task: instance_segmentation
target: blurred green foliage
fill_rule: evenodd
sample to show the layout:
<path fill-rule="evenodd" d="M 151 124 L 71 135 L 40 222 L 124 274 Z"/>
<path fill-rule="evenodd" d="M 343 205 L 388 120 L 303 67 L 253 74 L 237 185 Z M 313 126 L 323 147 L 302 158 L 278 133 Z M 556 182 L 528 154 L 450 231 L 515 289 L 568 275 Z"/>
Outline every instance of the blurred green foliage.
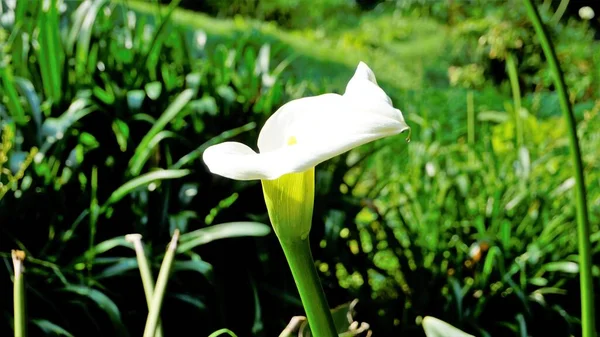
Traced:
<path fill-rule="evenodd" d="M 202 151 L 211 144 L 232 138 L 252 146 L 263 123 L 281 104 L 293 98 L 330 91 L 341 92 L 359 60 L 367 61 L 414 131 L 408 146 L 402 136 L 367 145 L 318 166 L 312 245 L 331 308 L 355 300 L 356 320 L 367 323 L 376 335 L 422 335 L 421 317 L 433 315 L 477 336 L 577 336 L 579 307 L 574 211 L 566 134 L 540 48 L 518 0 L 502 5 L 387 1 L 366 12 L 350 1 L 328 0 L 314 5 L 282 1 L 234 1 L 221 16 L 240 14 L 274 22 L 267 23 L 245 18 L 217 19 L 176 9 L 177 1 L 159 11 L 154 2 L 88 1 L 78 2 L 34 1 L 2 2 L 0 41 L 0 254 L 7 266 L 0 274 L 0 288 L 10 288 L 10 248 L 26 250 L 28 304 L 32 335 L 140 336 L 147 312 L 135 255 L 124 234 L 142 233 L 155 275 L 173 230 L 183 231 L 161 319 L 166 333 L 184 325 L 204 336 L 226 326 L 238 335 L 270 336 L 279 334 L 293 316 L 303 314 L 295 288 L 276 240 L 270 232 L 259 183 L 236 182 L 209 174 L 201 161 Z M 550 25 L 577 114 L 589 193 L 594 261 L 598 262 L 600 210 L 600 100 L 600 48 L 588 23 L 565 17 Z M 522 100 L 519 111 L 514 107 L 506 64 L 508 53 L 515 57 Z M 12 316 L 10 301 L 3 301 L 0 331 L 10 331 Z M 468 140 L 467 109 L 475 113 L 474 143 Z M 552 20 L 554 7 L 541 7 L 545 20 Z M 517 142 L 517 120 L 522 126 L 522 143 Z"/>

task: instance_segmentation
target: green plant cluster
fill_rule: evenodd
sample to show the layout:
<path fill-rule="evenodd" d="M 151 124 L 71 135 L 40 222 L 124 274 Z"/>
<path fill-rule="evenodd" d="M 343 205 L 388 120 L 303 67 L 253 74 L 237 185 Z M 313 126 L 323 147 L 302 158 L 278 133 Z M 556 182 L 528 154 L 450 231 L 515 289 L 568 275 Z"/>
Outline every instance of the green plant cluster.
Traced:
<path fill-rule="evenodd" d="M 159 11 L 153 3 L 87 1 L 80 2 L 34 1 L 2 2 L 0 41 L 0 257 L 9 262 L 11 248 L 24 250 L 30 332 L 42 335 L 141 336 L 147 311 L 134 250 L 123 235 L 141 232 L 155 278 L 171 234 L 177 229 L 182 232 L 160 320 L 165 333 L 185 326 L 204 336 L 226 326 L 238 335 L 271 336 L 279 334 L 292 318 L 302 314 L 301 304 L 277 242 L 269 227 L 259 184 L 229 181 L 208 173 L 200 158 L 207 146 L 230 139 L 253 145 L 264 120 L 284 102 L 310 93 L 341 92 L 359 58 L 372 65 L 380 83 L 406 117 L 413 131 L 408 146 L 401 136 L 365 146 L 318 166 L 311 244 L 331 307 L 352 302 L 353 316 L 379 336 L 421 336 L 423 316 L 433 315 L 477 336 L 570 336 L 579 334 L 578 263 L 573 188 L 565 125 L 558 117 L 557 100 L 537 41 L 520 3 L 496 7 L 477 2 L 465 9 L 458 0 L 449 7 L 388 1 L 366 13 L 348 3 L 332 0 L 304 10 L 287 2 L 236 2 L 223 10 L 241 12 L 243 6 L 263 6 L 254 16 L 277 24 L 266 24 L 242 18 L 216 20 L 177 10 L 177 1 Z M 600 182 L 600 104 L 598 100 L 600 50 L 587 24 L 561 19 L 551 29 L 576 110 L 589 196 L 594 262 L 599 260 Z M 0 331 L 11 330 L 11 301 L 2 301 Z M 10 289 L 10 266 L 0 272 L 0 288 Z M 505 62 L 513 54 L 518 75 L 511 78 Z M 552 19 L 551 7 L 546 9 L 544 20 Z"/>
<path fill-rule="evenodd" d="M 122 3 L 103 1 L 64 2 L 54 1 L 2 2 L 3 19 L 0 76 L 0 126 L 2 130 L 2 144 L 0 148 L 0 247 L 18 248 L 26 252 L 28 303 L 33 333 L 99 336 L 141 334 L 147 312 L 135 255 L 124 235 L 135 232 L 143 235 L 153 267 L 157 271 L 171 233 L 177 229 L 183 232 L 170 284 L 195 282 L 195 289 L 175 287 L 167 296 L 167 301 L 183 307 L 191 316 L 205 313 L 209 322 L 213 319 L 204 301 L 212 302 L 213 266 L 201 258 L 197 248 L 215 240 L 243 236 L 264 236 L 271 232 L 263 223 L 230 223 L 208 227 L 220 210 L 236 200 L 239 187 L 217 180 L 207 172 L 201 160 L 202 151 L 209 145 L 229 139 L 256 140 L 257 128 L 284 100 L 293 96 L 294 81 L 282 82 L 279 77 L 287 63 L 273 63 L 269 44 L 256 45 L 242 36 L 230 45 L 219 45 L 209 51 L 205 49 L 207 35 L 201 31 L 190 32 L 174 26 L 169 18 L 178 5 L 174 2 L 166 11 L 143 14 L 135 13 Z M 3 316 L 0 331 L 10 330 L 11 315 Z M 6 286 L 12 272 L 8 267 L 2 274 L 2 287 Z M 11 313 L 8 301 L 2 301 L 2 312 Z M 207 334 L 216 329 L 209 324 L 205 328 Z M 9 252 L 3 250 L 2 257 L 9 260 Z"/>

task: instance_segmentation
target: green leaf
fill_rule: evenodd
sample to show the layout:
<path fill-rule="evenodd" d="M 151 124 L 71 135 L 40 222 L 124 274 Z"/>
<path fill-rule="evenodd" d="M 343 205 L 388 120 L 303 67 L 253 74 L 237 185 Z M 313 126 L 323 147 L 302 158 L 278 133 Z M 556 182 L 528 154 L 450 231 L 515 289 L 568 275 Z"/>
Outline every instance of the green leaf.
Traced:
<path fill-rule="evenodd" d="M 147 95 L 151 100 L 155 100 L 159 98 L 162 90 L 162 83 L 157 81 L 152 82 L 148 83 L 145 86 L 145 90 Z"/>
<path fill-rule="evenodd" d="M 208 337 L 215 337 L 220 336 L 224 334 L 227 334 L 232 337 L 237 337 L 237 335 L 228 329 L 220 329 L 210 334 Z"/>
<path fill-rule="evenodd" d="M 35 324 L 41 330 L 46 334 L 48 335 L 59 336 L 74 337 L 74 336 L 63 328 L 47 320 L 41 319 L 32 319 L 31 322 Z"/>
<path fill-rule="evenodd" d="M 125 247 L 133 249 L 133 244 L 126 240 L 124 236 L 120 236 L 101 242 L 85 253 L 85 260 L 93 256 L 101 254 L 117 247 Z"/>
<path fill-rule="evenodd" d="M 194 94 L 193 90 L 187 89 L 180 93 L 160 117 L 154 124 L 153 126 L 143 138 L 137 148 L 135 149 L 134 154 L 129 163 L 129 167 L 130 175 L 137 176 L 141 171 L 145 163 L 145 159 L 149 157 L 149 154 L 152 150 L 151 143 L 153 138 L 166 127 L 166 125 L 181 113 L 188 102 L 190 101 Z"/>
<path fill-rule="evenodd" d="M 170 296 L 176 298 L 193 306 L 202 311 L 206 309 L 206 305 L 195 297 L 186 294 L 178 293 L 177 293 Z"/>
<path fill-rule="evenodd" d="M 0 82 L 2 85 L 4 93 L 5 92 L 8 99 L 6 103 L 9 112 L 17 123 L 21 124 L 25 124 L 26 120 L 24 110 L 20 102 L 18 93 L 16 89 L 11 67 L 7 65 L 5 61 L 0 61 Z"/>
<path fill-rule="evenodd" d="M 127 272 L 138 268 L 137 258 L 123 258 L 125 259 L 120 259 L 117 263 L 105 269 L 100 273 L 96 275 L 96 279 L 110 278 L 115 276 L 122 275 Z"/>
<path fill-rule="evenodd" d="M 116 304 L 107 296 L 103 293 L 95 289 L 85 286 L 69 285 L 64 288 L 65 291 L 74 293 L 92 300 L 97 306 L 107 314 L 118 336 L 128 336 L 127 331 L 122 321 L 120 312 Z"/>
<path fill-rule="evenodd" d="M 120 150 L 124 152 L 127 150 L 127 142 L 129 138 L 129 127 L 126 123 L 119 119 L 115 119 L 112 124 L 112 128 L 119 146 Z"/>
<path fill-rule="evenodd" d="M 74 25 L 70 33 L 69 38 L 77 39 L 75 54 L 77 78 L 82 79 L 86 78 L 85 74 L 88 64 L 88 57 L 90 54 L 90 43 L 97 14 L 107 1 L 105 0 L 100 0 L 94 1 L 89 5 L 85 5 L 87 9 L 75 14 L 84 16 L 80 27 Z M 83 3 L 80 7 L 84 7 Z"/>
<path fill-rule="evenodd" d="M 37 52 L 45 97 L 57 103 L 62 95 L 61 87 L 63 70 L 64 52 L 62 47 L 59 33 L 60 31 L 59 25 L 58 0 L 49 1 L 42 1 L 38 15 L 38 25 L 39 29 L 38 44 L 34 44 L 34 48 Z"/>
<path fill-rule="evenodd" d="M 423 319 L 422 323 L 425 333 L 427 337 L 475 337 L 472 335 L 468 334 L 445 322 L 436 318 L 430 316 L 427 316 Z"/>
<path fill-rule="evenodd" d="M 579 266 L 576 262 L 566 261 L 555 261 L 557 262 L 552 262 L 548 263 L 543 266 L 543 269 L 548 272 L 562 272 L 572 274 L 577 274 L 579 271 Z"/>
<path fill-rule="evenodd" d="M 25 97 L 30 108 L 33 119 L 39 131 L 41 127 L 42 121 L 41 101 L 31 81 L 25 78 L 15 77 L 15 84 L 17 84 L 19 92 Z M 41 136 L 38 132 L 38 142 L 41 142 Z"/>
<path fill-rule="evenodd" d="M 199 229 L 192 232 L 181 235 L 180 244 L 177 251 L 180 253 L 188 251 L 196 247 L 216 240 L 228 238 L 251 236 L 256 237 L 268 235 L 271 231 L 271 227 L 262 223 L 254 222 L 231 222 L 211 226 L 206 228 Z"/>
<path fill-rule="evenodd" d="M 201 260 L 189 260 L 187 261 L 175 261 L 173 267 L 173 271 L 193 271 L 197 272 L 210 279 L 212 278 L 212 274 L 213 268 L 211 264 L 205 261 Z"/>
<path fill-rule="evenodd" d="M 107 207 L 119 201 L 124 197 L 135 190 L 156 181 L 181 178 L 189 174 L 190 170 L 162 170 L 153 171 L 140 176 L 133 179 L 124 184 L 112 193 L 101 209 L 101 213 L 106 210 Z"/>

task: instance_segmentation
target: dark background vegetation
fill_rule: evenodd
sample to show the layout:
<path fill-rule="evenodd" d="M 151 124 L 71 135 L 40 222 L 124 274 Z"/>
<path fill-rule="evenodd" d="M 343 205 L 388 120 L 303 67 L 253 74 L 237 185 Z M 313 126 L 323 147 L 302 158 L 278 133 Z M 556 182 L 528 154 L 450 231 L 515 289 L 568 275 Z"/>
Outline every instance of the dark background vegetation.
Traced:
<path fill-rule="evenodd" d="M 166 335 L 183 328 L 201 337 L 226 326 L 240 336 L 276 336 L 302 308 L 291 275 L 268 221 L 259 182 L 237 182 L 209 174 L 200 155 L 209 144 L 231 139 L 254 146 L 262 123 L 284 102 L 307 95 L 343 91 L 359 60 L 367 62 L 412 128 L 412 141 L 406 144 L 402 135 L 367 145 L 317 166 L 317 193 L 311 243 L 331 307 L 359 298 L 357 320 L 369 323 L 376 336 L 421 336 L 420 318 L 431 314 L 477 336 L 578 336 L 579 293 L 574 206 L 566 133 L 542 51 L 520 1 L 182 1 L 178 3 L 121 1 L 67 1 L 64 6 L 44 7 L 41 1 L 2 2 L 0 38 L 0 174 L 0 255 L 6 267 L 0 269 L 0 335 L 11 334 L 12 313 L 10 249 L 26 251 L 26 284 L 31 336 L 141 336 L 147 311 L 134 253 L 122 236 L 140 232 L 156 272 L 174 228 L 201 240 L 178 254 L 162 314 Z M 558 0 L 537 3 L 558 50 L 577 117 L 588 188 L 594 262 L 600 260 L 600 159 L 600 51 L 598 33 L 600 9 L 596 1 L 569 1 L 564 10 Z M 581 20 L 577 11 L 587 4 L 598 14 L 591 21 Z M 239 221 L 255 222 L 226 228 L 218 224 Z"/>

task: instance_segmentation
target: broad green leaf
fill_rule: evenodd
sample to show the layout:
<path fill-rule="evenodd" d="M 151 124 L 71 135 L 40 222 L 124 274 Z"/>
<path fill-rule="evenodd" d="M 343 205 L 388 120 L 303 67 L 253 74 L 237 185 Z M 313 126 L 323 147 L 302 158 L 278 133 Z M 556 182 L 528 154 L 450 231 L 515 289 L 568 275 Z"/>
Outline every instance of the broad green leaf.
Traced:
<path fill-rule="evenodd" d="M 41 319 L 32 319 L 31 322 L 35 324 L 39 329 L 43 331 L 46 335 L 59 336 L 74 337 L 74 336 L 63 328 L 47 320 Z"/>
<path fill-rule="evenodd" d="M 210 279 L 212 278 L 212 274 L 213 268 L 211 264 L 205 261 L 201 260 L 188 260 L 186 261 L 175 261 L 173 267 L 173 271 L 193 271 L 197 272 Z"/>
<path fill-rule="evenodd" d="M 468 334 L 445 322 L 436 318 L 430 316 L 427 316 L 423 319 L 422 323 L 425 333 L 427 337 L 475 337 L 472 335 Z"/>
<path fill-rule="evenodd" d="M 202 311 L 206 309 L 206 305 L 201 301 L 196 298 L 196 297 L 185 294 L 180 293 L 176 293 L 169 296 L 176 298 L 193 306 Z"/>
<path fill-rule="evenodd" d="M 268 235 L 271 231 L 271 227 L 262 223 L 254 222 L 233 222 L 229 223 L 214 225 L 187 233 L 181 235 L 180 242 L 181 242 L 177 250 L 180 253 L 185 252 L 199 246 L 216 240 L 228 238 L 251 236 L 255 237 Z"/>
<path fill-rule="evenodd" d="M 170 179 L 175 179 L 180 178 L 189 174 L 190 170 L 157 170 L 144 174 L 129 181 L 121 186 L 113 192 L 103 206 L 101 211 L 105 211 L 107 207 L 117 202 L 130 193 L 139 188 L 156 181 Z"/>
<path fill-rule="evenodd" d="M 122 275 L 127 272 L 131 270 L 136 270 L 138 267 L 137 258 L 121 258 L 118 262 L 111 266 L 105 269 L 100 273 L 96 275 L 96 279 L 110 278 L 115 276 Z"/>
<path fill-rule="evenodd" d="M 116 332 L 117 336 L 128 336 L 127 330 L 122 321 L 120 312 L 116 304 L 106 295 L 98 290 L 85 286 L 69 285 L 64 288 L 65 291 L 77 294 L 91 300 L 102 310 L 107 314 Z"/>

